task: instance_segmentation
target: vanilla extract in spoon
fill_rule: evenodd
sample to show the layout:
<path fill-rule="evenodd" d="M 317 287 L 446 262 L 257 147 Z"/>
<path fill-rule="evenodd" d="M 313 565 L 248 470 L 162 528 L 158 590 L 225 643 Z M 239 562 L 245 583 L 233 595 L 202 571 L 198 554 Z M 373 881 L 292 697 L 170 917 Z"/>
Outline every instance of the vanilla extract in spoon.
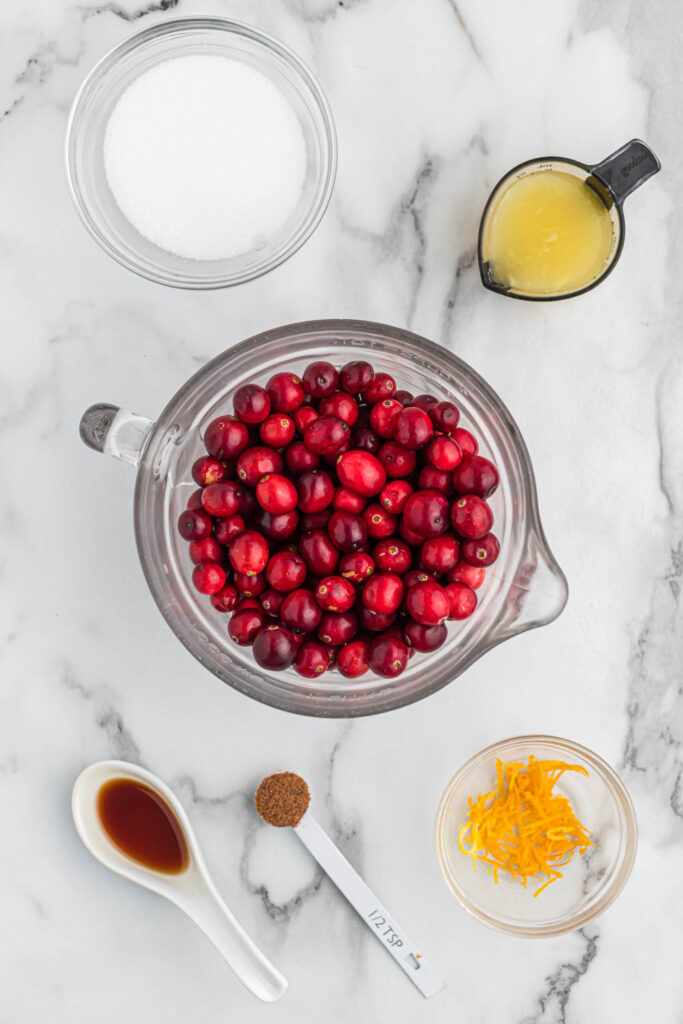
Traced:
<path fill-rule="evenodd" d="M 125 856 L 153 870 L 169 874 L 180 874 L 189 866 L 189 852 L 183 831 L 175 815 L 161 795 L 143 783 L 131 778 L 120 777 L 111 779 L 103 784 L 97 793 L 97 811 L 102 826 L 110 839 Z"/>

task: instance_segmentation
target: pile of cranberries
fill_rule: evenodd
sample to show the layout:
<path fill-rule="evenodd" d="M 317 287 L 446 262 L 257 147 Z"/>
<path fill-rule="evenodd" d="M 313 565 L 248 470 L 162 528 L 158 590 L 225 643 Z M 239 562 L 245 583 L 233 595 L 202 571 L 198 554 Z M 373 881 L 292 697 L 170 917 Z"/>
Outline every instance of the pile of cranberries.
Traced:
<path fill-rule="evenodd" d="M 179 533 L 189 542 L 193 584 L 220 612 L 229 613 L 228 633 L 235 644 L 251 646 L 257 664 L 272 671 L 293 667 L 304 677 L 315 678 L 334 665 L 344 677 L 357 678 L 369 670 L 387 678 L 400 675 L 413 653 L 435 651 L 447 638 L 446 620 L 466 619 L 475 610 L 478 589 L 500 550 L 487 500 L 500 480 L 494 464 L 478 454 L 478 443 L 470 432 L 458 426 L 459 410 L 452 402 L 399 390 L 393 378 L 363 361 L 348 362 L 340 371 L 326 361 L 311 363 L 301 378 L 290 372 L 278 372 L 264 387 L 247 383 L 234 394 L 234 415 L 223 415 L 208 424 L 203 439 L 208 454 L 197 459 L 191 473 L 198 484 L 178 522 Z"/>

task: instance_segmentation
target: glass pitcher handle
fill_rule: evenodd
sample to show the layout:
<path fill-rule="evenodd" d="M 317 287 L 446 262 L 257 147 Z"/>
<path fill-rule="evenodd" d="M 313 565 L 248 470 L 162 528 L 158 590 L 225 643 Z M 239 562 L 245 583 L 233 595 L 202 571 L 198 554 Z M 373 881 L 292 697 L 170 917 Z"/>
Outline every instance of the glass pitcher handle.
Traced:
<path fill-rule="evenodd" d="M 616 202 L 620 203 L 638 187 L 661 169 L 661 164 L 651 149 L 639 139 L 633 139 L 590 169 L 591 173 L 606 186 Z"/>
<path fill-rule="evenodd" d="M 154 424 L 151 420 L 110 404 L 96 404 L 86 410 L 80 421 L 80 435 L 83 442 L 93 450 L 110 455 L 136 467 L 141 459 L 150 432 Z"/>

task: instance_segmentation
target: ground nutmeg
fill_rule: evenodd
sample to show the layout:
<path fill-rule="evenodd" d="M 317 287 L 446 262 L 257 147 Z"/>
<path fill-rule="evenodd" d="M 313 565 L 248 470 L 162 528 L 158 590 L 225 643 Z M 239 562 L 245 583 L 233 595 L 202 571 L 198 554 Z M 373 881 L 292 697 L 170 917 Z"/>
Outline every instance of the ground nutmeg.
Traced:
<path fill-rule="evenodd" d="M 300 822 L 310 803 L 310 790 L 305 780 L 300 776 L 291 772 L 278 772 L 264 778 L 257 788 L 254 799 L 256 810 L 263 820 L 276 827 L 295 827 Z"/>

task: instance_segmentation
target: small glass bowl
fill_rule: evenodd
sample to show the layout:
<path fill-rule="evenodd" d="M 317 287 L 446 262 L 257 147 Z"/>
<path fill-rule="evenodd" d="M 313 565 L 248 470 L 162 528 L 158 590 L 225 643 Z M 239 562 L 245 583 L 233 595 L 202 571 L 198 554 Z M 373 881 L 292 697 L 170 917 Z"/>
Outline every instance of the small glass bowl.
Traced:
<path fill-rule="evenodd" d="M 436 817 L 434 841 L 437 859 L 446 884 L 464 909 L 484 923 L 500 931 L 524 937 L 546 937 L 579 929 L 610 906 L 622 890 L 631 872 L 637 848 L 637 822 L 630 796 L 614 770 L 599 756 L 579 744 L 552 736 L 530 735 L 508 739 L 488 747 L 469 760 L 450 781 L 441 799 Z M 596 845 L 583 856 L 577 855 L 562 869 L 564 877 L 549 885 L 536 899 L 530 886 L 526 890 L 502 871 L 497 885 L 483 864 L 474 870 L 471 858 L 461 852 L 458 842 L 459 826 L 466 820 L 469 797 L 490 791 L 495 787 L 495 760 L 524 761 L 532 754 L 539 759 L 558 759 L 585 767 L 589 777 L 566 771 L 556 789 L 568 797 L 579 819 L 591 833 Z"/>
<path fill-rule="evenodd" d="M 76 207 L 87 229 L 107 253 L 124 266 L 147 279 L 170 286 L 195 289 L 210 289 L 236 285 L 256 278 L 280 265 L 300 248 L 317 227 L 328 205 L 335 179 L 337 159 L 336 133 L 330 107 L 317 81 L 301 60 L 283 44 L 255 28 L 222 18 L 180 18 L 160 24 L 132 36 L 111 50 L 93 69 L 80 88 L 72 106 L 66 133 L 66 164 L 67 178 Z M 296 209 L 280 229 L 258 249 L 221 260 L 193 260 L 167 252 L 142 236 L 120 211 L 107 182 L 104 165 L 104 137 L 109 118 L 121 95 L 137 77 L 156 65 L 173 58 L 194 54 L 212 54 L 242 61 L 269 78 L 292 107 L 301 125 L 307 147 L 307 170 L 303 191 Z"/>

